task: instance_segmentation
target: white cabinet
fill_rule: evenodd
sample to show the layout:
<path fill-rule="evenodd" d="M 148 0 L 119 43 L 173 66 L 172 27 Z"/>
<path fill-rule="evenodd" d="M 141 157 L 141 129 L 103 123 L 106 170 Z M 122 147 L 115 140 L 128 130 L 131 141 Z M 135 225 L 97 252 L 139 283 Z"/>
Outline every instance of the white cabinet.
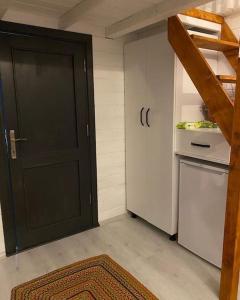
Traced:
<path fill-rule="evenodd" d="M 214 162 L 228 165 L 230 162 L 230 151 L 231 149 L 229 145 L 220 130 L 221 129 L 204 129 L 188 130 L 184 130 L 178 129 L 176 133 L 176 153 L 180 155 L 201 159 Z"/>
<path fill-rule="evenodd" d="M 127 193 L 127 209 L 151 223 L 171 235 L 177 233 L 177 200 L 175 196 L 174 173 L 175 164 L 173 151 L 174 113 L 174 54 L 167 40 L 167 32 L 162 32 L 157 35 L 127 44 L 125 48 L 125 105 L 126 127 L 126 171 Z"/>

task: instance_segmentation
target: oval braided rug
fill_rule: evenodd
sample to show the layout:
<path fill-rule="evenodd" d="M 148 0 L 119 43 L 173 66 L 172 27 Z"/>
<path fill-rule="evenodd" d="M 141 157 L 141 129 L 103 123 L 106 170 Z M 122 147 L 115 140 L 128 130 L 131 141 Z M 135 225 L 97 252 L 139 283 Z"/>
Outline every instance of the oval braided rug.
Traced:
<path fill-rule="evenodd" d="M 101 300 L 107 300 L 114 299 L 118 300 L 122 299 L 157 300 L 157 298 L 129 273 L 125 270 L 108 256 L 106 255 L 99 256 L 75 263 L 23 284 L 13 289 L 12 292 L 11 300 L 48 300 L 63 300 L 67 299 L 72 300 L 90 300 L 94 299 Z"/>

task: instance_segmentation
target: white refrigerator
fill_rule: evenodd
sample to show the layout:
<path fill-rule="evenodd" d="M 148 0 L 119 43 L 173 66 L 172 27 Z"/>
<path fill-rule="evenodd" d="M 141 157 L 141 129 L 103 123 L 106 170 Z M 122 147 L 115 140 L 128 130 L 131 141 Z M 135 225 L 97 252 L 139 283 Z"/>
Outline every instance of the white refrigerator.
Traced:
<path fill-rule="evenodd" d="M 222 262 L 222 253 L 224 232 L 225 214 L 227 193 L 228 171 L 227 166 L 220 165 L 216 165 L 202 161 L 181 159 L 180 162 L 180 175 L 179 198 L 179 230 L 178 243 L 204 259 L 221 268 Z"/>

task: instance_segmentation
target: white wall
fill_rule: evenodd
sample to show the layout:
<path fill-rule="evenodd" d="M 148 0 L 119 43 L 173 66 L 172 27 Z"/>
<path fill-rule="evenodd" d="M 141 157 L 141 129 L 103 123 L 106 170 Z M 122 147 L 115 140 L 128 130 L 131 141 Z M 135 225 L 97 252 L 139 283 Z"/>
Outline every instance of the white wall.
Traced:
<path fill-rule="evenodd" d="M 96 129 L 98 176 L 99 221 L 116 216 L 125 212 L 125 146 L 124 123 L 124 82 L 123 59 L 123 45 L 121 41 L 114 41 L 101 38 L 93 38 L 94 64 L 95 99 L 96 115 Z"/>
<path fill-rule="evenodd" d="M 223 54 L 219 52 L 219 74 L 229 75 L 233 75 L 236 74 L 235 72 Z M 226 18 L 226 21 L 229 25 L 238 39 L 240 38 L 240 13 L 237 13 Z M 235 85 L 233 84 L 224 84 L 224 87 L 225 89 L 232 99 L 236 98 L 235 97 Z"/>
<path fill-rule="evenodd" d="M 234 32 L 237 38 L 239 39 L 240 35 L 240 11 L 239 13 L 232 15 L 226 18 L 226 21 Z"/>
<path fill-rule="evenodd" d="M 240 13 L 233 15 L 226 18 L 226 21 L 233 31 L 238 39 L 240 38 Z M 219 67 L 219 74 L 227 74 L 234 75 L 235 73 L 235 72 L 227 60 L 222 53 L 219 53 L 219 58 L 220 56 L 219 62 L 220 60 Z M 229 88 L 231 88 L 231 84 L 225 86 L 229 86 Z"/>
<path fill-rule="evenodd" d="M 126 212 L 125 189 L 125 145 L 124 122 L 124 82 L 123 59 L 123 42 L 110 40 L 100 37 L 93 37 L 94 80 L 95 89 L 96 121 L 97 162 L 98 184 L 99 222 Z M 49 17 L 37 16 L 9 10 L 4 19 L 4 20 L 9 21 L 51 28 L 57 28 L 57 20 Z M 0 257 L 3 246 L 1 219 L 0 221 Z M 82 32 L 82 27 L 74 25 L 74 31 L 78 32 Z"/>

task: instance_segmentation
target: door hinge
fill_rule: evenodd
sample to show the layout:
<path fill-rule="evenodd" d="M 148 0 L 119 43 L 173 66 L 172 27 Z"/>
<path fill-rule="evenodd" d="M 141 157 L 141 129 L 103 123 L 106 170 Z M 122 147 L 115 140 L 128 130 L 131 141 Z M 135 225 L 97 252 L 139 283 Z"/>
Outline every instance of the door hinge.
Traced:
<path fill-rule="evenodd" d="M 87 135 L 89 138 L 90 134 L 89 129 L 89 125 L 87 123 L 86 128 Z"/>
<path fill-rule="evenodd" d="M 84 71 L 86 74 L 87 70 L 86 63 L 86 59 L 84 59 Z"/>
<path fill-rule="evenodd" d="M 89 197 L 89 201 L 91 207 L 92 204 L 92 194 L 90 192 Z"/>

